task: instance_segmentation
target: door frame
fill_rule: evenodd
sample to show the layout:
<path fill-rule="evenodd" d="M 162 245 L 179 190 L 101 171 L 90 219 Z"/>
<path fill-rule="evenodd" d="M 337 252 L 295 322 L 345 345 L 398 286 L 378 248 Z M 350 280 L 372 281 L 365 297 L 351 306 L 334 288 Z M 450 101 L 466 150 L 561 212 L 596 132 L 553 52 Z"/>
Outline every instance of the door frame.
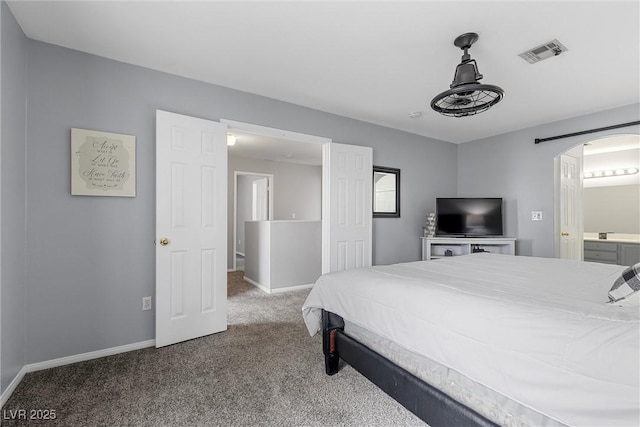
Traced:
<path fill-rule="evenodd" d="M 233 194 L 233 242 L 232 271 L 237 271 L 237 265 L 236 257 L 237 247 L 237 207 L 238 185 L 238 176 L 258 176 L 267 177 L 269 189 L 268 196 L 268 202 L 269 206 L 268 211 L 268 218 L 269 220 L 273 219 L 273 180 L 274 174 L 269 174 L 256 172 L 242 171 L 234 171 Z"/>

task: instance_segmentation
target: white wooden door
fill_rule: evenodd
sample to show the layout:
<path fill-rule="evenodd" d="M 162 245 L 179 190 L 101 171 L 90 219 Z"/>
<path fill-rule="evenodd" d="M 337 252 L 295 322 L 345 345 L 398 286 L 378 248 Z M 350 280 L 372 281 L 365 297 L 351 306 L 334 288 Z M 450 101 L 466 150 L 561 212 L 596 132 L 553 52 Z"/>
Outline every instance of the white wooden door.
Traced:
<path fill-rule="evenodd" d="M 222 331 L 227 329 L 227 275 L 227 166 L 226 125 L 219 123 L 158 110 L 156 120 L 156 306 L 156 348 Z"/>
<path fill-rule="evenodd" d="M 323 205 L 322 209 L 323 237 L 322 274 L 372 265 L 372 148 L 333 143 L 323 145 Z"/>
<path fill-rule="evenodd" d="M 252 220 L 268 220 L 268 178 L 262 178 L 252 182 Z"/>
<path fill-rule="evenodd" d="M 564 154 L 560 156 L 560 258 L 565 259 L 583 260 L 582 241 L 580 235 L 581 231 L 579 226 L 580 222 L 581 208 L 580 209 L 581 197 L 580 174 L 578 160 L 574 157 Z"/>

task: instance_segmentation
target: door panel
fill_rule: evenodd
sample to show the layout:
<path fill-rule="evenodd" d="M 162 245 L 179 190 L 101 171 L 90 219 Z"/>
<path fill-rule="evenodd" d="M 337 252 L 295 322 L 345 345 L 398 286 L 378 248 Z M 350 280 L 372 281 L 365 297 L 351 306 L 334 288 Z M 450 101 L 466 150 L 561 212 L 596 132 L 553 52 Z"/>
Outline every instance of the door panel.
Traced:
<path fill-rule="evenodd" d="M 568 155 L 561 155 L 560 160 L 560 185 L 561 189 L 560 198 L 560 216 L 561 220 L 560 227 L 560 258 L 566 259 L 583 260 L 581 240 L 579 237 L 579 220 L 578 216 L 580 211 L 578 208 L 579 198 L 580 180 L 578 164 L 578 159 Z"/>
<path fill-rule="evenodd" d="M 225 330 L 227 326 L 226 298 L 227 292 L 226 268 L 227 254 L 227 219 L 226 215 L 227 169 L 226 126 L 218 123 L 157 110 L 156 153 L 156 230 L 158 243 L 156 247 L 156 347 L 163 346 Z"/>
<path fill-rule="evenodd" d="M 268 220 L 268 178 L 263 178 L 253 181 L 252 186 L 253 195 L 252 196 L 252 220 Z"/>
<path fill-rule="evenodd" d="M 372 265 L 372 152 L 372 148 L 331 143 L 323 147 L 324 164 L 323 171 L 323 192 L 328 191 L 323 197 L 323 253 L 322 272 L 325 273 Z"/>

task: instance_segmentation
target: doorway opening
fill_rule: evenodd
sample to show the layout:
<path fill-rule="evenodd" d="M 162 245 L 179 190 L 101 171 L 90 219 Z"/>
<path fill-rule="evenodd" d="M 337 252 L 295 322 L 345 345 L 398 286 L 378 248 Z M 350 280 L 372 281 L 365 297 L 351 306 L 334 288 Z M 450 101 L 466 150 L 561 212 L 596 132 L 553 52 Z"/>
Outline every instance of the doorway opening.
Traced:
<path fill-rule="evenodd" d="M 229 161 L 229 176 L 233 178 L 233 201 L 233 209 L 229 218 L 229 250 L 232 255 L 229 260 L 229 271 L 243 270 L 253 278 L 257 275 L 250 261 L 249 270 L 245 270 L 245 221 L 275 220 L 300 220 L 321 221 L 323 192 L 322 177 L 324 160 L 322 154 L 324 145 L 331 143 L 331 139 L 223 119 L 220 121 L 228 125 L 228 133 L 235 136 L 237 142 L 234 146 L 228 147 Z M 254 285 L 264 290 L 269 288 L 258 286 L 261 282 L 255 281 Z"/>
<path fill-rule="evenodd" d="M 640 234 L 640 225 L 637 220 L 639 216 L 640 173 L 634 171 L 640 170 L 640 134 L 621 134 L 586 140 L 560 154 L 554 160 L 555 169 L 554 234 L 555 257 L 590 261 L 584 252 L 585 241 L 594 240 L 607 240 L 611 242 L 617 238 L 636 237 Z M 566 175 L 571 173 L 571 164 L 575 164 L 575 177 L 567 182 Z"/>

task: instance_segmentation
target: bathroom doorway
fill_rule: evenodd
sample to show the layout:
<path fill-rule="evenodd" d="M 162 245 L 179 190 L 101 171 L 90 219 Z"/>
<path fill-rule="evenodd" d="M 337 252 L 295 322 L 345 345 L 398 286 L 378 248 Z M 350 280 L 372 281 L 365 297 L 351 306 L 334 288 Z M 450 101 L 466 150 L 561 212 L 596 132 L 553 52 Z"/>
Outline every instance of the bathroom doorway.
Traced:
<path fill-rule="evenodd" d="M 640 235 L 640 225 L 637 220 L 640 216 L 640 134 L 621 134 L 586 140 L 556 156 L 556 198 L 555 202 L 556 220 L 556 256 L 566 258 L 568 253 L 572 253 L 575 259 L 583 259 L 585 240 L 599 240 L 600 233 L 608 233 L 608 240 L 631 238 L 637 240 Z M 571 157 L 577 161 L 577 185 L 575 198 L 570 198 L 568 209 L 561 207 L 561 196 L 567 189 L 558 177 L 562 175 L 561 158 Z M 566 243 L 573 233 L 565 228 L 563 221 L 572 216 L 579 225 L 578 234 L 571 244 Z M 567 246 L 572 246 L 572 250 L 564 250 Z"/>

